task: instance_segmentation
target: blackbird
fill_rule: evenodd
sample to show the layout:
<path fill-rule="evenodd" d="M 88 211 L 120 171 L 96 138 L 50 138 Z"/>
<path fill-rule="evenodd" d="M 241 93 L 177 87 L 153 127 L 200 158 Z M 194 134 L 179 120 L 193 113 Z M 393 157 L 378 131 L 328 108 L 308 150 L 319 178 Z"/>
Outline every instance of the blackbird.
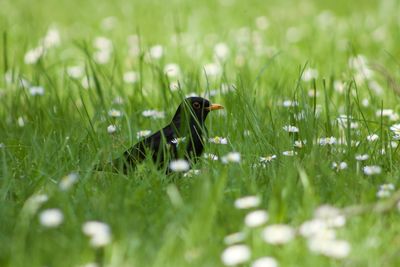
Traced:
<path fill-rule="evenodd" d="M 112 163 L 114 171 L 121 171 L 125 174 L 134 169 L 137 164 L 141 162 L 147 157 L 151 157 L 159 168 L 166 168 L 167 173 L 171 171 L 168 167 L 171 160 L 180 159 L 185 159 L 189 161 L 194 161 L 203 153 L 203 135 L 206 130 L 205 125 L 206 118 L 209 112 L 215 110 L 223 109 L 224 107 L 218 104 L 211 104 L 210 101 L 201 97 L 190 97 L 185 99 L 179 106 L 170 124 L 150 136 L 143 139 L 129 149 L 125 151 L 121 157 L 116 159 Z"/>

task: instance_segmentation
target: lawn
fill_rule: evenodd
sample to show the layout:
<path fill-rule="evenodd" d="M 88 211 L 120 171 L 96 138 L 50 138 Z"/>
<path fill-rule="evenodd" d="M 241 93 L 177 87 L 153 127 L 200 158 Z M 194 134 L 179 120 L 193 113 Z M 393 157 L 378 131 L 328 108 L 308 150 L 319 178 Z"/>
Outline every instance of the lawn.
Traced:
<path fill-rule="evenodd" d="M 32 267 L 57 266 L 77 267 L 112 266 L 249 266 L 253 267 L 320 266 L 400 266 L 400 140 L 400 2 L 396 0 L 368 1 L 271 0 L 263 1 L 214 0 L 196 1 L 170 0 L 58 1 L 1 0 L 0 9 L 0 266 Z M 193 94 L 223 105 L 225 109 L 211 112 L 206 121 L 205 153 L 188 173 L 177 172 L 167 175 L 148 159 L 127 175 L 105 171 L 93 171 L 94 167 L 118 156 L 142 138 L 168 124 L 182 99 Z"/>

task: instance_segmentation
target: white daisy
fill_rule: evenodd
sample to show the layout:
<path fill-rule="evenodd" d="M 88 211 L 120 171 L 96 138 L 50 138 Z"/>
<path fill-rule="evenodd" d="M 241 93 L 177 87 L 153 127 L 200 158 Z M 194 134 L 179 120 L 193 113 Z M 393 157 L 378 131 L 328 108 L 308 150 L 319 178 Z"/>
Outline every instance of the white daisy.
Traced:
<path fill-rule="evenodd" d="M 247 209 L 257 207 L 259 206 L 261 202 L 261 198 L 257 196 L 244 196 L 246 197 L 242 197 L 235 200 L 234 204 L 237 209 Z"/>
<path fill-rule="evenodd" d="M 83 233 L 91 238 L 90 240 L 90 244 L 94 247 L 103 247 L 107 245 L 111 242 L 111 234 L 110 227 L 105 223 L 97 221 L 88 221 L 83 224 L 82 229 Z"/>
<path fill-rule="evenodd" d="M 229 152 L 229 153 L 222 157 L 221 160 L 222 162 L 226 164 L 229 163 L 240 163 L 241 159 L 241 154 L 238 152 Z"/>
<path fill-rule="evenodd" d="M 122 112 L 118 110 L 114 109 L 110 109 L 112 110 L 109 110 L 108 115 L 111 117 L 117 118 L 122 116 Z"/>
<path fill-rule="evenodd" d="M 128 84 L 132 84 L 136 83 L 139 79 L 139 74 L 137 72 L 133 71 L 128 71 L 123 74 L 123 81 Z"/>
<path fill-rule="evenodd" d="M 29 88 L 29 93 L 33 96 L 40 96 L 44 95 L 45 91 L 43 87 L 41 86 L 33 86 Z"/>
<path fill-rule="evenodd" d="M 295 234 L 295 232 L 293 228 L 287 225 L 281 224 L 275 224 L 277 225 L 272 225 L 265 227 L 262 233 L 262 236 L 265 242 L 275 245 L 285 244 L 289 242 L 294 238 Z"/>
<path fill-rule="evenodd" d="M 170 162 L 169 167 L 172 171 L 177 172 L 184 172 L 188 171 L 190 167 L 189 162 L 183 159 L 177 159 L 179 160 L 174 160 Z"/>
<path fill-rule="evenodd" d="M 254 227 L 258 227 L 264 224 L 268 221 L 269 216 L 267 212 L 263 210 L 258 210 L 248 213 L 245 217 L 245 222 L 246 226 L 253 228 Z"/>
<path fill-rule="evenodd" d="M 109 125 L 107 128 L 107 132 L 110 134 L 112 134 L 116 132 L 117 130 L 117 126 L 115 125 Z"/>
<path fill-rule="evenodd" d="M 53 228 L 58 227 L 63 221 L 63 217 L 64 219 L 63 213 L 58 209 L 49 209 L 42 211 L 39 216 L 39 220 L 41 224 L 42 225 L 49 228 Z"/>
<path fill-rule="evenodd" d="M 376 134 L 370 134 L 372 135 L 368 135 L 367 138 L 368 141 L 371 142 L 377 141 L 379 138 L 380 137 Z"/>
<path fill-rule="evenodd" d="M 269 257 L 262 257 L 257 259 L 252 263 L 251 267 L 277 267 L 279 266 L 277 260 L 275 258 Z"/>
<path fill-rule="evenodd" d="M 227 266 L 233 266 L 245 263 L 246 262 L 250 259 L 251 253 L 251 252 L 248 246 L 244 245 L 234 245 L 225 249 L 222 254 L 221 257 L 222 262 Z"/>
<path fill-rule="evenodd" d="M 160 119 L 165 117 L 165 112 L 156 110 L 146 110 L 142 112 L 142 114 L 144 117 L 148 117 L 156 119 Z"/>
<path fill-rule="evenodd" d="M 209 138 L 209 142 L 211 143 L 218 144 L 228 144 L 228 139 L 224 137 L 221 137 L 217 136 L 213 138 Z"/>
<path fill-rule="evenodd" d="M 138 139 L 149 136 L 151 133 L 151 131 L 149 130 L 143 130 L 139 131 L 136 133 L 137 137 L 137 139 Z"/>
<path fill-rule="evenodd" d="M 284 126 L 283 128 L 286 132 L 295 133 L 299 132 L 299 129 L 295 126 L 289 125 Z"/>
<path fill-rule="evenodd" d="M 79 177 L 77 173 L 70 173 L 62 178 L 59 183 L 59 188 L 64 191 L 66 191 L 70 189 L 75 183 L 77 183 Z"/>
<path fill-rule="evenodd" d="M 380 166 L 374 165 L 370 165 L 372 166 L 366 166 L 363 168 L 364 174 L 368 175 L 368 176 L 380 174 L 382 172 L 382 168 Z"/>
<path fill-rule="evenodd" d="M 224 237 L 224 243 L 227 245 L 232 245 L 236 243 L 239 243 L 244 241 L 246 237 L 245 233 L 241 232 L 236 232 L 238 233 L 233 233 Z"/>

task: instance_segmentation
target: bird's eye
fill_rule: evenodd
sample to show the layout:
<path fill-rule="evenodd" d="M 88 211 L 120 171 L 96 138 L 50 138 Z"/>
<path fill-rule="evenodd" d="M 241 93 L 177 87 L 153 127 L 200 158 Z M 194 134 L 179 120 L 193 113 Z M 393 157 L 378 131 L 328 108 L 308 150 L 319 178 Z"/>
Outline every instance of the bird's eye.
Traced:
<path fill-rule="evenodd" d="M 199 109 L 201 105 L 200 104 L 199 102 L 195 102 L 194 101 L 193 106 L 195 109 Z"/>

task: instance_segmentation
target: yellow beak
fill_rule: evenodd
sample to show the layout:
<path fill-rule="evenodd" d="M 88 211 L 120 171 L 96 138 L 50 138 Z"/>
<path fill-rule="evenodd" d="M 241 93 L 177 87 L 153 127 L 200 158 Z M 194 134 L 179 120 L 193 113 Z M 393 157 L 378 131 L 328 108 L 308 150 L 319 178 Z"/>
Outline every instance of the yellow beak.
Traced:
<path fill-rule="evenodd" d="M 212 104 L 211 106 L 207 108 L 207 109 L 211 111 L 215 110 L 224 109 L 224 107 L 222 105 L 218 104 Z"/>

